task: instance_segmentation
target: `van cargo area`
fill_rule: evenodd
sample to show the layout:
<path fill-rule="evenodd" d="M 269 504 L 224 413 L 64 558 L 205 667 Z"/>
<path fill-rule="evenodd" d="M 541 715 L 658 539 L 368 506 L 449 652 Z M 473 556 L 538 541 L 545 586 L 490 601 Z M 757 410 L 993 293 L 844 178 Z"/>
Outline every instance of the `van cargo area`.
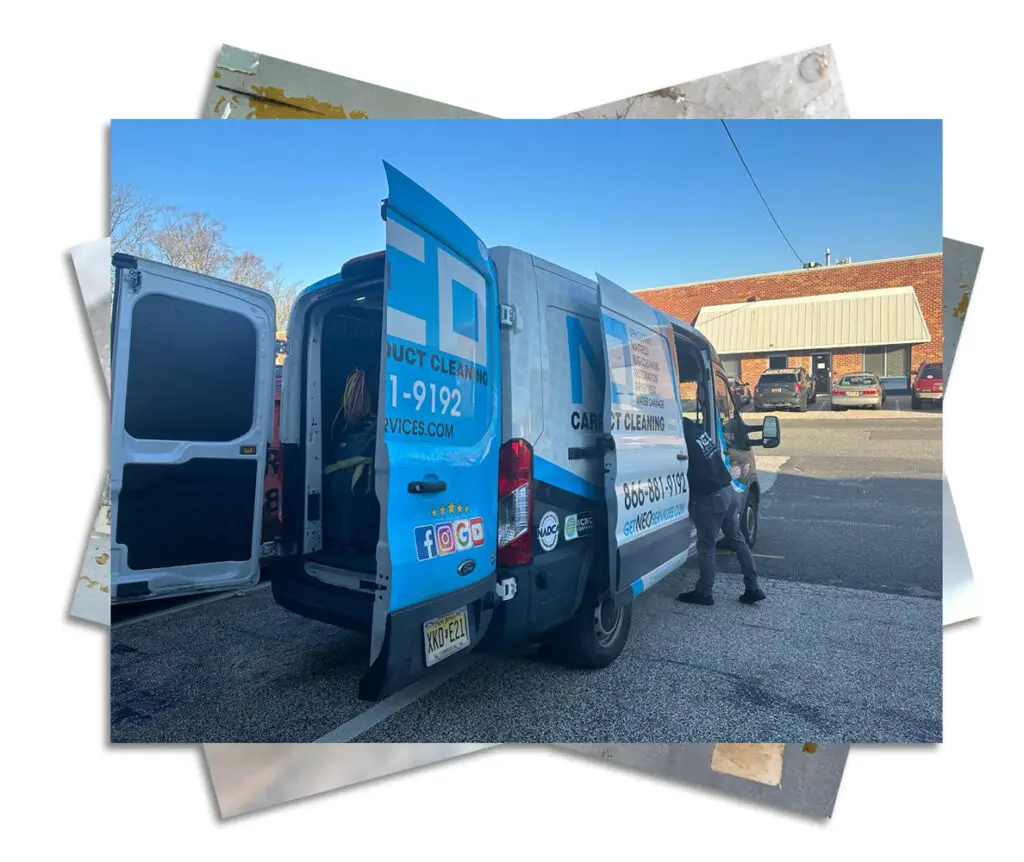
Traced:
<path fill-rule="evenodd" d="M 380 366 L 383 331 L 383 254 L 357 260 L 357 274 L 354 279 L 346 266 L 343 289 L 325 293 L 325 299 L 310 310 L 308 346 L 301 356 L 305 366 L 304 435 L 306 491 L 305 521 L 302 537 L 302 572 L 298 573 L 306 588 L 297 583 L 278 599 L 291 610 L 365 633 L 371 630 L 374 597 L 376 593 L 376 551 L 380 530 L 380 506 L 375 487 L 375 453 L 378 433 Z M 324 598 L 320 613 L 314 613 L 318 593 Z M 325 584 L 330 592 L 315 588 Z"/>

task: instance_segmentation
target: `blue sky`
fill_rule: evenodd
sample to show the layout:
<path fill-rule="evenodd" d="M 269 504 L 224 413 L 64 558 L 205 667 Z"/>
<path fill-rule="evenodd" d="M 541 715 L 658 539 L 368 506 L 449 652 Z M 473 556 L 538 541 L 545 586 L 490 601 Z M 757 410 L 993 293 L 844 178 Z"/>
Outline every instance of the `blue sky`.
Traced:
<path fill-rule="evenodd" d="M 131 184 L 155 202 L 208 213 L 226 225 L 229 244 L 280 265 L 286 281 L 308 284 L 338 270 L 346 259 L 383 248 L 384 226 L 378 211 L 387 189 L 381 159 L 389 161 L 445 203 L 490 245 L 514 245 L 592 278 L 596 271 L 631 289 L 797 268 L 799 264 L 771 221 L 718 120 L 528 121 L 498 120 L 252 121 L 248 122 L 124 120 L 111 123 L 111 182 Z M 734 121 L 729 129 L 782 228 L 802 258 L 824 262 L 825 250 L 858 261 L 941 251 L 941 121 Z"/>

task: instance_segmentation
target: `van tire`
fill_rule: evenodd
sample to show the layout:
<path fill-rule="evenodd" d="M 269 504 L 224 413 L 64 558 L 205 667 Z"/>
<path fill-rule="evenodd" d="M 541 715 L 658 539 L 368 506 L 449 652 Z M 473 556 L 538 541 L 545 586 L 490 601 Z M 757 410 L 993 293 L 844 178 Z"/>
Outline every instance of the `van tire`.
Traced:
<path fill-rule="evenodd" d="M 740 514 L 740 527 L 749 548 L 754 549 L 759 530 L 759 496 L 756 492 L 752 491 L 747 494 L 743 510 Z M 747 526 L 752 523 L 752 528 Z"/>
<path fill-rule="evenodd" d="M 560 662 L 570 666 L 588 669 L 601 669 L 613 663 L 624 649 L 630 631 L 633 605 L 631 601 L 616 612 L 610 612 L 607 606 L 612 602 L 606 592 L 604 599 L 605 606 L 601 618 L 596 594 L 589 588 L 574 616 L 547 638 L 545 653 Z M 605 633 L 603 637 L 599 634 L 599 629 L 604 629 Z"/>

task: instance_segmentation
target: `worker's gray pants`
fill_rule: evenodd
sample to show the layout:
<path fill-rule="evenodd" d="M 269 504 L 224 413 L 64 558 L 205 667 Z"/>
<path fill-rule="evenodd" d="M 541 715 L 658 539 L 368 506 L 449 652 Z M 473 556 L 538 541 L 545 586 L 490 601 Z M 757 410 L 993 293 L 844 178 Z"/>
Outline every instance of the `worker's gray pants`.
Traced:
<path fill-rule="evenodd" d="M 738 515 L 739 501 L 737 493 L 730 485 L 710 495 L 690 498 L 689 508 L 697 533 L 697 545 L 699 576 L 695 589 L 699 595 L 712 596 L 716 572 L 716 546 L 720 529 L 728 544 L 736 554 L 744 577 L 745 589 L 751 590 L 757 587 L 757 573 L 752 553 L 740 529 Z"/>

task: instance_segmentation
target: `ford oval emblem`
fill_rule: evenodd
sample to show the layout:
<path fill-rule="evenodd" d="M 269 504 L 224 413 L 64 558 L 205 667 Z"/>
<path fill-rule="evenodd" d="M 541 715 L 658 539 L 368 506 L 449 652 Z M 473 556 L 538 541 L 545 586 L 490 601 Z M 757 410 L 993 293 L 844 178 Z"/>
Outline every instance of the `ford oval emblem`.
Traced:
<path fill-rule="evenodd" d="M 470 558 L 459 565 L 457 571 L 460 576 L 464 576 L 469 574 L 475 570 L 475 561 Z"/>

